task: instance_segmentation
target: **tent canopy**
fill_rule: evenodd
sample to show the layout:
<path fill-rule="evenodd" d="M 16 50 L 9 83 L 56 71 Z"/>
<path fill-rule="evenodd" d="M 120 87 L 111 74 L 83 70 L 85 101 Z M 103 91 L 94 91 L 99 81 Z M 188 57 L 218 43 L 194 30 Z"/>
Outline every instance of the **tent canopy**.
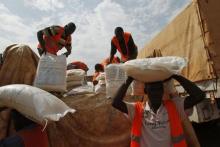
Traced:
<path fill-rule="evenodd" d="M 217 7 L 220 5 L 220 1 L 198 0 L 193 2 L 187 7 L 172 21 L 154 38 L 139 52 L 138 57 L 139 58 L 151 57 L 155 49 L 160 49 L 162 56 L 177 56 L 184 57 L 188 59 L 188 66 L 183 70 L 182 74 L 188 78 L 193 81 L 202 81 L 215 78 L 220 74 L 220 52 L 218 49 L 220 46 L 220 9 Z"/>

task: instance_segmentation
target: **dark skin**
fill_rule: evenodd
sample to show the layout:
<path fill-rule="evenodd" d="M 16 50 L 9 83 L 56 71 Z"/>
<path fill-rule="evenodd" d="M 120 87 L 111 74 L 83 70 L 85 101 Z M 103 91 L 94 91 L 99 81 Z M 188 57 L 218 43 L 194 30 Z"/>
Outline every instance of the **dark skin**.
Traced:
<path fill-rule="evenodd" d="M 176 75 L 171 76 L 171 78 L 172 78 L 179 82 L 189 95 L 189 96 L 186 97 L 184 101 L 184 109 L 192 108 L 192 107 L 200 102 L 204 99 L 205 99 L 205 93 L 198 87 L 192 82 L 182 76 Z M 145 89 L 144 91 L 148 93 L 149 103 L 149 105 L 154 112 L 156 112 L 159 108 L 162 102 L 163 94 L 163 89 L 160 84 L 148 83 L 149 84 L 145 84 Z M 132 83 L 133 79 L 134 78 L 129 77 L 128 78 L 124 84 L 119 88 L 117 93 L 113 99 L 113 101 L 112 106 L 114 107 L 120 111 L 128 114 L 127 106 L 126 105 L 123 101 L 123 99 L 130 84 Z"/>
<path fill-rule="evenodd" d="M 137 55 L 137 48 L 133 40 L 132 36 L 130 36 L 127 46 L 129 50 L 129 59 L 127 60 L 136 59 Z M 121 48 L 123 54 L 126 55 L 127 55 L 127 51 L 125 42 L 124 37 L 124 32 L 119 32 L 115 34 L 117 35 L 116 36 L 119 42 L 119 44 Z M 110 63 L 112 62 L 113 58 L 117 51 L 117 49 L 113 42 L 111 42 L 111 46 L 110 59 Z"/>
<path fill-rule="evenodd" d="M 104 72 L 104 69 L 102 65 L 100 64 L 96 64 L 95 67 L 95 71 L 98 72 Z M 96 81 L 95 79 L 93 82 L 93 85 L 97 85 L 98 83 L 97 79 Z"/>

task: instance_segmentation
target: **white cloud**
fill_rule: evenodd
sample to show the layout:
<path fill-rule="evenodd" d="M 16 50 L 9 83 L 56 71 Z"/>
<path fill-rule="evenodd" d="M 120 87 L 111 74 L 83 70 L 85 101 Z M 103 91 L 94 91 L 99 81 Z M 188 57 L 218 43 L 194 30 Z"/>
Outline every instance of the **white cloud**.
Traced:
<path fill-rule="evenodd" d="M 38 9 L 42 11 L 55 11 L 57 9 L 63 8 L 64 6 L 64 4 L 59 0 L 24 0 L 25 5 L 30 6 L 34 8 Z"/>
<path fill-rule="evenodd" d="M 3 46 L 4 47 L 0 49 L 3 50 L 5 46 L 6 46 L 10 43 L 27 43 L 32 42 L 31 37 L 34 31 L 33 30 L 29 25 L 28 23 L 27 26 L 24 22 L 24 20 L 20 17 L 10 12 L 8 8 L 4 7 L 6 6 L 0 3 L 0 21 L 1 19 L 0 27 L 0 31 L 3 34 L 0 39 L 1 39 L 2 45 L 1 43 L 1 47 Z"/>
<path fill-rule="evenodd" d="M 36 52 L 37 39 L 36 34 L 37 31 L 51 25 L 64 25 L 71 21 L 75 23 L 77 27 L 76 31 L 72 36 L 73 48 L 71 56 L 68 58 L 68 62 L 75 60 L 80 60 L 86 62 L 90 68 L 89 74 L 93 72 L 94 65 L 99 62 L 104 58 L 109 56 L 110 50 L 110 43 L 111 39 L 114 34 L 114 28 L 117 26 L 122 26 L 125 31 L 131 32 L 137 46 L 141 49 L 147 41 L 148 41 L 168 23 L 172 17 L 176 15 L 189 0 L 184 0 L 181 5 L 174 0 L 135 0 L 137 1 L 129 0 L 120 1 L 116 0 L 93 0 L 96 5 L 90 6 L 86 5 L 93 2 L 89 0 L 82 1 L 78 0 L 65 0 L 61 1 L 55 0 L 23 0 L 25 4 L 24 10 L 28 6 L 28 11 L 35 11 L 37 9 L 47 13 L 40 13 L 36 20 L 34 15 L 31 21 L 19 16 L 4 5 L 0 3 L 0 19 L 2 20 L 0 23 L 0 30 L 3 34 L 0 39 L 3 45 L 11 43 L 25 43 L 31 46 L 34 50 Z M 59 13 L 55 13 L 56 9 Z"/>

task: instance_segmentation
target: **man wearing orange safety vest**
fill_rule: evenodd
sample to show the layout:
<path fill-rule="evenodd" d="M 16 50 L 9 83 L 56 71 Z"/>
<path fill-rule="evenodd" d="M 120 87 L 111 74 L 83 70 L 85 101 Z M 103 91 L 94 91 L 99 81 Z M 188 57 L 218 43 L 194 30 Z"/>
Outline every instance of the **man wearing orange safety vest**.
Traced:
<path fill-rule="evenodd" d="M 59 26 L 51 26 L 39 31 L 38 30 L 37 36 L 39 43 L 37 48 L 40 55 L 41 56 L 42 54 L 47 52 L 52 54 L 57 55 L 57 52 L 63 48 L 64 46 L 67 50 L 67 52 L 63 53 L 67 56 L 71 54 L 71 48 L 72 50 L 71 41 L 71 34 L 75 31 L 76 27 L 74 23 L 71 22 L 69 23 L 63 27 Z"/>
<path fill-rule="evenodd" d="M 121 54 L 121 62 L 125 62 L 132 59 L 136 59 L 138 52 L 137 46 L 136 46 L 130 33 L 126 32 L 124 32 L 123 28 L 119 27 L 116 27 L 115 32 L 115 36 L 112 38 L 111 43 L 111 47 L 110 60 L 110 64 L 113 59 L 113 58 L 117 51 Z"/>
<path fill-rule="evenodd" d="M 21 114 L 15 110 L 12 110 L 11 113 L 12 121 L 14 125 L 16 132 L 15 134 L 8 137 L 4 139 L 0 140 L 0 147 L 49 147 L 48 137 L 45 129 L 44 131 L 42 126 L 37 124 L 29 119 L 28 119 Z M 10 124 L 9 125 L 10 127 Z"/>
<path fill-rule="evenodd" d="M 177 80 L 186 91 L 190 95 L 185 98 L 180 98 L 177 94 L 173 98 L 169 98 L 169 95 L 164 91 L 163 82 L 165 81 L 161 81 L 150 83 L 145 83 L 144 91 L 148 97 L 148 101 L 144 102 L 129 103 L 122 101 L 127 89 L 133 80 L 130 76 L 123 85 L 119 88 L 118 92 L 115 96 L 112 105 L 117 109 L 124 113 L 127 113 L 130 118 L 132 122 L 131 135 L 131 141 L 130 146 L 133 147 L 187 147 L 187 144 L 181 121 L 187 118 L 186 117 L 184 110 L 192 107 L 201 101 L 205 98 L 205 93 L 198 87 L 193 83 L 187 79 L 178 75 L 174 75 L 170 77 Z"/>
<path fill-rule="evenodd" d="M 97 85 L 98 83 L 98 81 L 96 79 L 102 71 L 103 73 L 104 71 L 104 66 L 101 64 L 96 64 L 95 67 L 95 74 L 93 76 L 93 80 L 92 78 L 93 84 L 93 85 Z"/>

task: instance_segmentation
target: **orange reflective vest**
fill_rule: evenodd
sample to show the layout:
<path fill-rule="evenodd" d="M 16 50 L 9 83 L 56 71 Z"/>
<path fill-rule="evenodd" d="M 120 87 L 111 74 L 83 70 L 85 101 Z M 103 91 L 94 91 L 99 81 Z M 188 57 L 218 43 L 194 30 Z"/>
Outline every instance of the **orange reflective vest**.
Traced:
<path fill-rule="evenodd" d="M 184 137 L 184 134 L 180 118 L 175 105 L 171 100 L 165 100 L 164 103 L 165 107 L 167 110 L 169 119 L 171 134 L 171 140 L 173 144 L 174 147 L 187 147 L 186 141 Z M 135 105 L 135 112 L 134 119 L 132 123 L 131 136 L 131 142 L 130 147 L 140 147 L 140 140 L 142 124 L 142 117 L 144 109 L 144 107 L 143 103 L 139 102 L 138 101 Z"/>
<path fill-rule="evenodd" d="M 116 56 L 114 56 L 111 63 L 116 64 L 120 63 L 120 59 Z M 109 62 L 109 57 L 105 59 L 104 59 L 101 64 L 104 66 L 102 67 L 106 67 L 106 66 Z"/>
<path fill-rule="evenodd" d="M 48 52 L 52 54 L 56 55 L 58 51 L 68 44 L 72 45 L 71 44 L 71 36 L 68 36 L 67 39 L 63 39 L 62 37 L 63 31 L 64 33 L 64 28 L 62 27 L 58 27 L 58 26 L 56 27 L 51 27 L 53 33 L 52 35 L 46 34 L 44 32 L 43 38 L 45 42 L 45 47 L 47 51 Z M 38 48 L 42 48 L 40 44 L 38 44 Z"/>
<path fill-rule="evenodd" d="M 116 36 L 113 37 L 112 40 L 113 43 L 119 52 L 120 52 L 121 56 L 121 60 L 124 62 L 128 61 L 129 54 L 129 50 L 127 45 L 130 37 L 132 35 L 130 33 L 126 32 L 124 32 L 124 36 L 125 44 L 127 52 L 127 54 L 125 55 L 123 54 L 118 40 Z"/>
<path fill-rule="evenodd" d="M 42 133 L 42 127 L 38 125 L 38 126 L 35 127 L 31 129 L 25 129 L 18 132 L 18 134 L 22 139 L 24 142 L 24 147 L 49 147 L 48 139 L 46 131 L 43 131 Z"/>

